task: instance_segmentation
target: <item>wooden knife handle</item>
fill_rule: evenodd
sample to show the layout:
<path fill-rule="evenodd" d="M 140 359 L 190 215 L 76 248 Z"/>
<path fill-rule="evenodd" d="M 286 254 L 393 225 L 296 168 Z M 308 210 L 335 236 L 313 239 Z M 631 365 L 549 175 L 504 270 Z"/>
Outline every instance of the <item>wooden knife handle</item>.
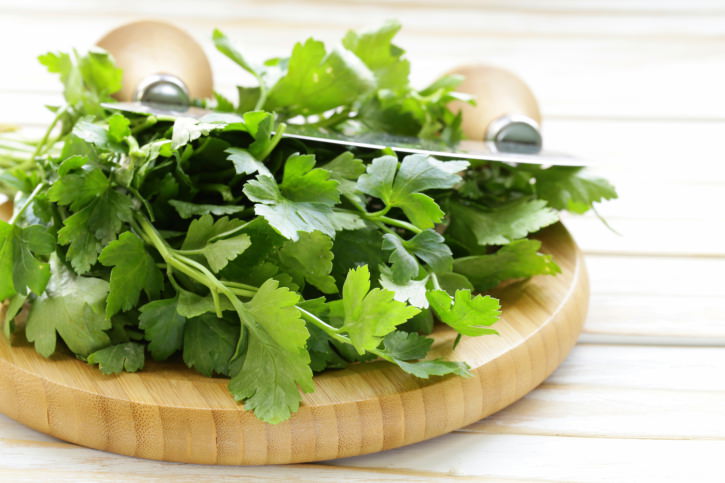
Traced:
<path fill-rule="evenodd" d="M 157 21 L 139 21 L 122 25 L 109 32 L 98 41 L 97 45 L 108 51 L 114 58 L 117 64 L 123 71 L 123 88 L 113 96 L 121 101 L 134 101 L 137 89 L 159 74 L 169 75 L 181 80 L 185 86 L 189 96 L 193 98 L 207 98 L 213 95 L 213 79 L 210 64 L 201 46 L 186 32 L 168 23 Z"/>
<path fill-rule="evenodd" d="M 455 112 L 462 111 L 463 115 L 462 126 L 466 138 L 476 140 L 510 141 L 541 144 L 539 128 L 541 117 L 538 104 L 531 90 L 520 78 L 508 71 L 495 67 L 477 64 L 462 66 L 447 73 L 464 75 L 464 80 L 456 90 L 474 96 L 478 105 L 472 106 L 460 101 L 451 102 L 450 108 Z"/>

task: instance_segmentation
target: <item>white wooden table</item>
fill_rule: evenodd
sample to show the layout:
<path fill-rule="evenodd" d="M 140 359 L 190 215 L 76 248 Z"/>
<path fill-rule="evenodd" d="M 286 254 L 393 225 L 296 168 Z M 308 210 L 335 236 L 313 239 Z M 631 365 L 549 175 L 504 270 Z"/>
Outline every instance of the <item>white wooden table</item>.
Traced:
<path fill-rule="evenodd" d="M 151 17 L 167 19 L 190 31 L 210 53 L 219 91 L 232 93 L 239 69 L 211 50 L 211 28 L 220 27 L 253 58 L 286 54 L 294 41 L 313 35 L 326 41 L 340 37 L 344 31 L 398 17 L 406 26 L 398 41 L 409 51 L 417 83 L 422 84 L 448 68 L 467 61 L 486 61 L 515 71 L 532 85 L 543 107 L 545 142 L 599 162 L 595 170 L 615 182 L 622 198 L 599 209 L 622 236 L 611 233 L 593 216 L 569 218 L 567 223 L 588 255 L 592 287 L 591 311 L 581 341 L 561 368 L 527 397 L 497 415 L 443 437 L 398 450 L 321 464 L 280 467 L 207 467 L 138 460 L 82 448 L 47 437 L 0 416 L 0 481 L 100 481 L 109 480 L 220 481 L 244 479 L 334 481 L 479 479 L 569 481 L 723 481 L 725 445 L 725 235 L 725 153 L 725 4 L 704 0 L 466 0 L 280 1 L 187 0 L 156 2 L 141 0 L 108 1 L 0 0 L 0 122 L 38 128 L 50 119 L 42 105 L 58 101 L 59 86 L 33 59 L 46 50 L 89 45 L 110 28 L 127 21 Z"/>

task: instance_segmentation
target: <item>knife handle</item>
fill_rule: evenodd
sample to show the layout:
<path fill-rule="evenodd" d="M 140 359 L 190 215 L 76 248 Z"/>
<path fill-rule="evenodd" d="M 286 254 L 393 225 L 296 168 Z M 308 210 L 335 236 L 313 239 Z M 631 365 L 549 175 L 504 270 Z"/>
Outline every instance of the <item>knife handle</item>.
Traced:
<path fill-rule="evenodd" d="M 538 104 L 531 90 L 521 79 L 510 72 L 500 68 L 478 64 L 458 67 L 447 73 L 461 75 L 465 78 L 456 90 L 473 96 L 477 102 L 475 106 L 459 101 L 452 102 L 449 106 L 453 112 L 462 111 L 462 127 L 465 137 L 469 139 L 502 142 L 513 142 L 541 146 L 540 124 L 541 116 Z"/>
<path fill-rule="evenodd" d="M 213 79 L 210 64 L 201 46 L 187 33 L 171 24 L 159 21 L 138 21 L 122 25 L 104 35 L 97 43 L 114 57 L 117 66 L 123 70 L 122 89 L 113 96 L 120 101 L 131 101 L 142 100 L 154 102 L 168 102 L 176 104 L 188 104 L 189 98 L 207 98 L 213 95 Z"/>

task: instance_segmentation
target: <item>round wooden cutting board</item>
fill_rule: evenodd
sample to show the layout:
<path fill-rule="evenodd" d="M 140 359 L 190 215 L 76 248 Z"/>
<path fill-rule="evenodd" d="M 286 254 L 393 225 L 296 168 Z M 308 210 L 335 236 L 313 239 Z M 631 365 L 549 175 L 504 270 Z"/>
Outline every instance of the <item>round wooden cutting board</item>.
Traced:
<path fill-rule="evenodd" d="M 369 363 L 316 376 L 316 392 L 304 395 L 302 408 L 289 421 L 276 425 L 263 424 L 231 399 L 224 379 L 208 379 L 177 364 L 149 364 L 142 373 L 107 376 L 68 355 L 58 354 L 49 360 L 39 356 L 27 342 L 15 342 L 13 347 L 0 335 L 0 411 L 31 428 L 80 445 L 142 458 L 209 464 L 262 464 L 308 462 L 358 455 L 399 447 L 441 435 L 479 420 L 511 404 L 542 382 L 563 361 L 578 337 L 588 306 L 588 283 L 582 255 L 563 225 L 554 225 L 538 236 L 563 270 L 558 276 L 541 276 L 497 290 L 503 305 L 503 319 L 494 326 L 501 334 L 472 338 L 466 336 L 451 354 L 454 333 L 442 327 L 435 333 L 434 355 L 469 362 L 475 376 L 465 379 L 453 376 L 419 380 L 386 363 Z"/>

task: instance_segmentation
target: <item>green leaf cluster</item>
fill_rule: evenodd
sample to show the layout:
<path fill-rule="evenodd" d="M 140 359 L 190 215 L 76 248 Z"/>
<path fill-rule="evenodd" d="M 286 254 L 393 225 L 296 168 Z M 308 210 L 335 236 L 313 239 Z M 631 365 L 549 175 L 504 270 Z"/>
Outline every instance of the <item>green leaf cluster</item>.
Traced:
<path fill-rule="evenodd" d="M 469 367 L 452 352 L 449 360 L 430 356 L 435 322 L 447 325 L 462 338 L 493 334 L 502 310 L 497 299 L 481 293 L 504 282 L 560 271 L 532 234 L 557 221 L 559 209 L 582 213 L 596 203 L 617 196 L 610 184 L 577 168 L 545 168 L 440 160 L 420 154 L 397 157 L 391 150 L 377 151 L 328 145 L 285 138 L 286 123 L 306 124 L 352 134 L 380 130 L 452 143 L 460 136 L 460 120 L 447 109 L 458 79 L 445 78 L 419 91 L 409 83 L 410 63 L 393 40 L 400 26 L 392 21 L 373 31 L 348 33 L 335 48 L 312 39 L 296 44 L 289 56 L 253 64 L 219 31 L 212 35 L 217 48 L 255 78 L 258 85 L 241 87 L 236 105 L 217 94 L 217 112 L 200 119 L 125 115 L 101 107 L 120 86 L 121 74 L 105 52 L 45 54 L 40 61 L 63 81 L 65 101 L 45 136 L 31 146 L 16 142 L 12 158 L 0 148 L 0 187 L 15 197 L 15 212 L 9 221 L 0 221 L 0 299 L 8 300 L 3 329 L 8 338 L 21 331 L 43 357 L 64 352 L 99 367 L 104 374 L 141 371 L 147 359 L 178 361 L 204 375 L 227 377 L 231 395 L 266 423 L 278 423 L 291 417 L 303 402 L 302 393 L 315 391 L 314 373 L 375 360 L 385 361 L 416 377 L 469 376 Z M 16 324 L 15 317 L 26 304 L 30 308 L 26 324 Z"/>

